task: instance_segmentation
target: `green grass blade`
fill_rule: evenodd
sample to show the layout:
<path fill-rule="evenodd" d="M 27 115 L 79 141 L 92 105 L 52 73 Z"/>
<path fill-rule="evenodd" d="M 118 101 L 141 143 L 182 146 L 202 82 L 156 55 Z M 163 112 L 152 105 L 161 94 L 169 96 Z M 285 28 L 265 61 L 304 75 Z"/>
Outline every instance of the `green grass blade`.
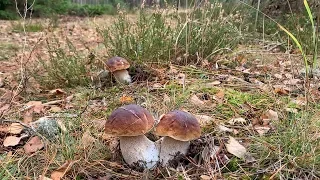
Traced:
<path fill-rule="evenodd" d="M 300 43 L 295 36 L 284 27 L 281 25 L 277 23 L 277 24 L 281 30 L 283 30 L 286 34 L 290 36 L 290 37 L 295 43 L 298 47 L 301 52 L 302 56 L 303 56 L 306 70 L 306 75 L 308 72 L 308 62 L 302 47 Z"/>
<path fill-rule="evenodd" d="M 295 43 L 298 47 L 302 54 L 304 55 L 304 52 L 301 45 L 295 36 L 285 28 L 281 25 L 279 24 L 278 24 L 279 28 L 284 31 L 284 32 L 290 36 L 290 37 Z"/>
<path fill-rule="evenodd" d="M 313 27 L 314 27 L 314 23 L 313 16 L 311 12 L 310 6 L 308 4 L 307 0 L 304 0 L 304 5 L 306 9 L 311 22 Z"/>
<path fill-rule="evenodd" d="M 317 41 L 316 28 L 314 22 L 313 15 L 312 15 L 310 7 L 307 1 L 308 0 L 304 0 L 304 5 L 307 11 L 310 21 L 312 25 L 313 34 L 312 39 L 313 37 L 313 44 L 314 48 L 313 57 L 313 63 L 312 67 L 315 68 L 317 64 Z"/>

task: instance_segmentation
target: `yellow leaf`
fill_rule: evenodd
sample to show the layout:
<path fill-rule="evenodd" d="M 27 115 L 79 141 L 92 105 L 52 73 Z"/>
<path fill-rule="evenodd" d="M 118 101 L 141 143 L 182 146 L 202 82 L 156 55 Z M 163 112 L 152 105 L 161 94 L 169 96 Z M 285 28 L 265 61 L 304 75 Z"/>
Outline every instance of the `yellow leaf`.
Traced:
<path fill-rule="evenodd" d="M 121 97 L 120 100 L 121 103 L 129 103 L 133 102 L 133 98 L 131 96 L 127 96 L 125 95 Z"/>

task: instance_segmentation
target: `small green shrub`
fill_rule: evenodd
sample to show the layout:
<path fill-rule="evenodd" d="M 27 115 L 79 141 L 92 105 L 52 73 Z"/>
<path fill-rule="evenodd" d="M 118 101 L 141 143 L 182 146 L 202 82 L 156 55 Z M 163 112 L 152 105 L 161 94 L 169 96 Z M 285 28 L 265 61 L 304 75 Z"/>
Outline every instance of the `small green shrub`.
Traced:
<path fill-rule="evenodd" d="M 71 42 L 67 39 L 67 47 L 61 47 L 58 41 L 52 42 L 47 41 L 47 47 L 49 54 L 49 60 L 43 59 L 40 55 L 38 58 L 39 66 L 35 68 L 31 74 L 42 86 L 50 88 L 59 87 L 69 87 L 86 86 L 90 84 L 90 79 L 88 75 L 90 71 L 86 67 L 87 58 L 79 53 L 75 48 Z"/>
<path fill-rule="evenodd" d="M 34 5 L 33 8 L 33 16 L 38 17 L 49 17 L 53 15 L 54 14 L 67 14 L 71 6 L 71 1 L 69 0 L 37 0 Z"/>
<path fill-rule="evenodd" d="M 0 10 L 0 19 L 7 20 L 14 20 L 18 19 L 18 16 L 16 12 L 14 11 L 10 11 Z"/>
<path fill-rule="evenodd" d="M 222 7 L 215 4 L 206 4 L 202 9 L 194 10 L 187 14 L 179 14 L 177 11 L 172 14 L 167 14 L 161 11 L 157 11 L 150 14 L 144 10 L 140 10 L 138 20 L 134 22 L 128 20 L 125 14 L 121 12 L 116 21 L 109 27 L 105 29 L 99 29 L 98 31 L 104 39 L 104 43 L 108 50 L 111 56 L 122 56 L 138 62 L 166 62 L 170 61 L 178 63 L 185 62 L 185 63 L 194 62 L 199 60 L 208 58 L 220 50 L 225 49 L 232 49 L 238 44 L 242 37 L 236 25 L 240 19 L 232 15 L 223 17 L 223 11 Z"/>
<path fill-rule="evenodd" d="M 171 51 L 173 52 L 173 46 L 174 41 L 173 36 L 173 32 L 170 27 L 165 25 L 165 18 L 161 14 L 155 13 L 149 16 L 143 12 L 140 12 L 140 16 L 136 23 L 136 25 L 128 20 L 124 14 L 118 16 L 118 18 L 111 27 L 103 30 L 99 30 L 100 34 L 104 37 L 104 43 L 106 47 L 109 47 L 109 51 L 111 55 L 117 55 L 125 57 L 131 60 L 140 62 L 143 61 L 156 61 L 159 59 L 167 59 Z"/>
<path fill-rule="evenodd" d="M 88 4 L 82 5 L 70 2 L 72 0 L 38 0 L 33 3 L 33 1 L 28 1 L 28 6 L 31 7 L 27 12 L 27 16 L 38 17 L 52 17 L 56 15 L 66 15 L 66 14 L 78 16 L 95 16 L 99 15 L 106 14 L 112 15 L 116 13 L 116 7 L 119 3 L 122 8 L 126 6 L 122 0 L 114 0 L 107 4 L 96 5 L 92 5 Z M 0 19 L 4 19 L 8 20 L 17 19 L 19 18 L 18 14 L 16 11 L 16 5 L 14 1 L 4 0 L 6 1 L 0 1 Z M 24 1 L 17 1 L 18 5 L 17 6 L 21 13 L 23 14 L 25 6 L 24 5 Z"/>
<path fill-rule="evenodd" d="M 87 16 L 91 17 L 92 16 L 96 16 L 106 14 L 112 15 L 116 13 L 116 9 L 111 5 L 110 4 L 104 5 L 81 5 L 73 4 L 68 11 L 69 16 L 70 15 L 81 16 Z"/>

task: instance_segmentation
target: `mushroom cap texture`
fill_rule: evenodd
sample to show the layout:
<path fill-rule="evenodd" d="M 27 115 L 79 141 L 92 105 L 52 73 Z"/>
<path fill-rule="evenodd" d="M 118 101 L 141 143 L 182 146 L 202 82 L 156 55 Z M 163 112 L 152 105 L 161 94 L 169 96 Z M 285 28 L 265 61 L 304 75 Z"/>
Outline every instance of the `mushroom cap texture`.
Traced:
<path fill-rule="evenodd" d="M 120 107 L 113 111 L 105 125 L 105 132 L 112 135 L 117 136 L 135 136 L 142 135 L 149 131 L 153 126 L 155 122 L 154 117 L 150 114 L 151 113 L 139 105 L 131 104 Z"/>
<path fill-rule="evenodd" d="M 125 59 L 121 57 L 116 57 L 118 56 L 114 57 L 113 57 L 109 59 L 106 63 L 107 67 L 108 67 L 110 72 L 114 72 L 115 71 L 128 69 L 130 66 L 129 62 Z"/>
<path fill-rule="evenodd" d="M 178 110 L 174 110 L 162 116 L 159 123 L 158 123 L 156 127 L 155 134 L 159 136 L 168 136 L 174 139 L 181 141 L 188 141 L 193 140 L 199 138 L 201 134 L 201 130 L 200 125 L 197 119 L 191 114 L 190 113 Z"/>

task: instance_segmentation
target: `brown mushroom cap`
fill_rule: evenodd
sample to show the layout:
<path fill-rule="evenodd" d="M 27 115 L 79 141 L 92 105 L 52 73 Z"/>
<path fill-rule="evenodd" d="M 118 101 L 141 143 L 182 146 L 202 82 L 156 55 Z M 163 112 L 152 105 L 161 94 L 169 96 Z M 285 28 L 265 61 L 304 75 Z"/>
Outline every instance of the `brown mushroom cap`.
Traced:
<path fill-rule="evenodd" d="M 107 67 L 108 67 L 110 72 L 114 72 L 115 71 L 128 69 L 130 66 L 129 62 L 125 59 L 121 57 L 116 57 L 118 56 L 114 57 L 113 57 L 109 59 L 106 63 Z"/>
<path fill-rule="evenodd" d="M 142 135 L 149 131 L 153 126 L 155 121 L 153 117 L 147 110 L 140 106 L 133 104 L 129 104 L 131 105 L 127 105 L 120 107 L 114 111 L 113 111 L 105 125 L 105 132 L 112 135 L 117 136 L 135 136 Z"/>
<path fill-rule="evenodd" d="M 178 110 L 174 110 L 166 114 L 161 117 L 160 121 L 156 127 L 155 134 L 159 136 L 168 136 L 174 139 L 181 141 L 189 141 L 200 137 L 201 133 L 201 129 L 198 121 L 194 116 L 189 113 L 182 111 Z"/>

